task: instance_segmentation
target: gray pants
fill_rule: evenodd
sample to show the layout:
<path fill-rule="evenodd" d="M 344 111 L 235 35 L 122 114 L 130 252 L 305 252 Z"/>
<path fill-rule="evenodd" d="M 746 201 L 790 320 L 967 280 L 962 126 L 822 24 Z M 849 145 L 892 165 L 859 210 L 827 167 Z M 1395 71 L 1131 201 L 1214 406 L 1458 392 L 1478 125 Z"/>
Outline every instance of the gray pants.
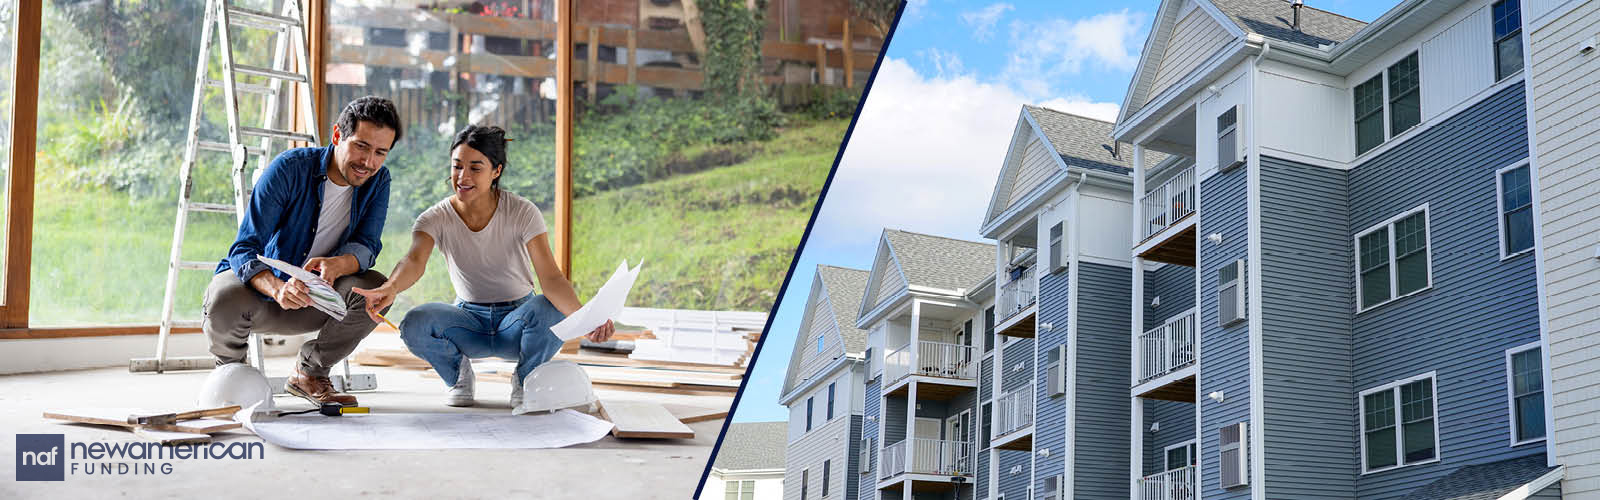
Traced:
<path fill-rule="evenodd" d="M 297 365 L 301 373 L 309 376 L 326 377 L 330 368 L 349 355 L 376 326 L 365 312 L 365 298 L 349 290 L 356 287 L 368 289 L 382 285 L 387 280 L 383 274 L 371 269 L 337 279 L 332 285 L 345 299 L 348 313 L 343 320 L 335 320 L 327 314 L 310 306 L 294 310 L 285 310 L 274 301 L 264 298 L 254 288 L 239 280 L 231 270 L 216 274 L 207 288 L 202 307 L 202 328 L 210 340 L 210 352 L 217 357 L 218 363 L 244 362 L 248 351 L 248 337 L 250 333 L 294 334 L 317 333 L 317 337 L 306 342 L 300 350 Z"/>

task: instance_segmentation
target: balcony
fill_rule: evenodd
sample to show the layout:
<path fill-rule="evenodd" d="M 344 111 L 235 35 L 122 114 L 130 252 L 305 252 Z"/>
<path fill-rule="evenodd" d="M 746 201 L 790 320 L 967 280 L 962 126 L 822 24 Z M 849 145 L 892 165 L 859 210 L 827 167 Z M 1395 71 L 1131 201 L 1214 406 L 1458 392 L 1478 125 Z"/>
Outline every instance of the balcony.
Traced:
<path fill-rule="evenodd" d="M 1197 476 L 1196 467 L 1190 466 L 1147 476 L 1139 480 L 1140 500 L 1194 500 L 1198 498 Z"/>
<path fill-rule="evenodd" d="M 995 401 L 995 435 L 992 442 L 994 448 L 1031 451 L 1035 406 L 1032 387 L 1028 386 L 1005 394 Z"/>
<path fill-rule="evenodd" d="M 905 386 L 899 384 L 912 376 L 924 377 L 919 399 L 944 400 L 976 387 L 978 363 L 974 346 L 930 341 L 916 342 L 915 360 L 909 343 L 891 351 L 885 357 L 885 376 L 887 391 L 884 395 L 898 395 L 905 391 Z"/>
<path fill-rule="evenodd" d="M 1194 402 L 1194 384 L 1192 375 L 1180 379 L 1165 380 L 1181 370 L 1194 365 L 1196 360 L 1196 313 L 1192 310 L 1187 313 L 1169 320 L 1161 326 L 1145 332 L 1139 337 L 1140 371 L 1139 386 L 1150 385 L 1148 393 L 1141 396 L 1157 399 Z"/>
<path fill-rule="evenodd" d="M 1011 274 L 1011 280 L 1000 287 L 997 297 L 997 332 L 1001 335 L 1029 338 L 1035 337 L 1035 316 L 1038 297 L 1035 275 L 1037 266 L 1030 263 Z"/>
<path fill-rule="evenodd" d="M 880 480 L 887 480 L 903 474 L 916 474 L 940 476 L 971 476 L 975 470 L 974 448 L 972 442 L 948 440 L 913 438 L 900 441 L 885 447 L 881 450 L 882 464 L 880 468 Z"/>
<path fill-rule="evenodd" d="M 1139 245 L 1139 256 L 1148 260 L 1194 267 L 1194 261 L 1196 232 L 1193 226 L 1180 224 L 1188 219 L 1195 211 L 1197 197 L 1194 166 L 1189 166 L 1145 194 L 1140 201 L 1140 220 L 1142 224 L 1142 241 Z"/>

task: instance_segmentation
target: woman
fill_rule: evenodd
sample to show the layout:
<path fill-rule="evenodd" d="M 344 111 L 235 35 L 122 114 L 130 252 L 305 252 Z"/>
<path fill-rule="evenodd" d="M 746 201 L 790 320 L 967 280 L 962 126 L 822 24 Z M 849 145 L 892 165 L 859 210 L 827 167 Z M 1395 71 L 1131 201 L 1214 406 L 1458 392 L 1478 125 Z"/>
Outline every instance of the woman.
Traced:
<path fill-rule="evenodd" d="M 497 187 L 506 166 L 506 140 L 501 128 L 469 126 L 457 134 L 451 148 L 451 183 L 455 193 L 422 213 L 413 226 L 413 244 L 383 285 L 371 290 L 353 289 L 366 297 L 368 314 L 378 321 L 377 315 L 423 275 L 429 257 L 436 244 L 444 255 L 458 300 L 454 304 L 428 303 L 411 310 L 400 324 L 402 338 L 409 350 L 429 363 L 450 387 L 446 404 L 453 406 L 474 405 L 474 378 L 469 358 L 496 357 L 517 360 L 510 405 L 519 406 L 523 395 L 522 382 L 536 366 L 550 359 L 563 344 L 549 328 L 581 307 L 573 288 L 554 261 L 541 212 L 532 202 Z M 614 332 L 610 321 L 586 335 L 591 341 L 605 342 Z M 536 279 L 543 295 L 533 293 Z"/>

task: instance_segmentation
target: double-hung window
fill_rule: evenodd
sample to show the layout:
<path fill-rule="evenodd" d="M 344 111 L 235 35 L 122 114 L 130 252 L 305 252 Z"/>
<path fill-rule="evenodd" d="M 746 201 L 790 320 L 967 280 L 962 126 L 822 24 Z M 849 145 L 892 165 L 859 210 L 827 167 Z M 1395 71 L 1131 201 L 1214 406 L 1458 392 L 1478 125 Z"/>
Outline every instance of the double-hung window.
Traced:
<path fill-rule="evenodd" d="M 1508 350 L 1507 361 L 1512 434 L 1512 446 L 1543 440 L 1546 436 L 1545 425 L 1544 390 L 1542 364 L 1542 355 L 1540 345 L 1536 342 Z"/>
<path fill-rule="evenodd" d="M 1382 144 L 1387 138 L 1391 138 L 1416 126 L 1421 122 L 1420 91 L 1420 70 L 1418 53 L 1412 53 L 1390 66 L 1383 72 L 1357 85 L 1353 91 L 1357 154 L 1362 154 Z"/>
<path fill-rule="evenodd" d="M 1430 373 L 1364 391 L 1359 395 L 1362 461 L 1363 473 L 1369 473 L 1438 460 L 1438 437 L 1437 406 L 1435 394 L 1435 373 Z"/>
<path fill-rule="evenodd" d="M 806 407 L 805 430 L 808 432 L 812 430 L 813 424 L 814 404 L 814 397 L 808 397 L 806 403 Z"/>
<path fill-rule="evenodd" d="M 835 390 L 836 383 L 830 383 L 828 387 L 827 400 L 826 415 L 825 422 L 830 421 L 834 418 Z"/>
<path fill-rule="evenodd" d="M 1394 299 L 1415 293 L 1431 286 L 1431 259 L 1429 245 L 1427 205 L 1423 205 L 1357 234 L 1355 245 L 1358 281 L 1358 311 L 1363 311 Z"/>
<path fill-rule="evenodd" d="M 1532 248 L 1534 237 L 1530 173 L 1528 165 L 1519 165 L 1497 171 L 1497 181 L 1499 200 L 1499 226 L 1501 237 L 1501 257 L 1506 258 L 1519 254 Z"/>
<path fill-rule="evenodd" d="M 1520 0 L 1503 0 L 1493 4 L 1492 9 L 1496 78 L 1498 82 L 1521 71 L 1523 67 L 1523 50 L 1521 38 Z"/>
<path fill-rule="evenodd" d="M 725 500 L 754 500 L 755 491 L 754 486 L 756 481 L 750 480 L 745 481 L 727 481 L 725 484 Z"/>
<path fill-rule="evenodd" d="M 984 349 L 985 353 L 992 352 L 994 347 L 995 327 L 996 317 L 995 312 L 995 308 L 992 306 L 985 309 L 984 316 Z"/>

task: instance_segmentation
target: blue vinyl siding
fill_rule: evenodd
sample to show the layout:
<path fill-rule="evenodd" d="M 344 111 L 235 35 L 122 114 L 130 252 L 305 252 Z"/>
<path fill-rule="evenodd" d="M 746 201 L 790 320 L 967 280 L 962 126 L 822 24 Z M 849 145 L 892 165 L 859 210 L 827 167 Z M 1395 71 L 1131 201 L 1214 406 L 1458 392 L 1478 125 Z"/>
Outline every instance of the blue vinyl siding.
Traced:
<path fill-rule="evenodd" d="M 1021 338 L 999 348 L 1003 350 L 1001 373 L 1001 394 L 1019 388 L 1031 386 L 1034 380 L 1034 347 L 1035 339 Z M 1031 478 L 1031 452 L 1016 450 L 998 450 L 999 474 L 998 473 L 999 491 L 1009 499 L 1026 498 L 1027 489 Z M 1015 466 L 1021 466 L 1020 473 L 1012 474 L 1011 469 Z"/>
<path fill-rule="evenodd" d="M 1194 307 L 1195 299 L 1195 290 L 1194 269 L 1184 266 L 1168 264 L 1154 271 L 1146 272 L 1144 277 L 1143 324 L 1142 330 L 1146 331 L 1161 326 L 1167 319 L 1185 312 Z M 1151 308 L 1151 302 L 1155 297 L 1160 297 L 1160 306 Z"/>
<path fill-rule="evenodd" d="M 1073 411 L 1075 439 L 1073 446 L 1074 490 L 1071 497 L 1083 499 L 1094 498 L 1120 499 L 1129 498 L 1130 401 L 1131 373 L 1131 300 L 1132 272 L 1129 268 L 1080 262 L 1075 368 L 1077 375 L 1076 394 L 1076 403 Z"/>
<path fill-rule="evenodd" d="M 884 423 L 884 435 L 881 440 L 885 445 L 899 442 L 908 437 L 906 433 L 908 428 L 905 396 L 891 396 L 884 398 L 885 406 L 882 419 Z"/>
<path fill-rule="evenodd" d="M 1247 168 L 1238 168 L 1202 180 L 1200 191 L 1200 235 L 1223 234 L 1223 244 L 1215 245 L 1207 242 L 1199 247 L 1201 302 L 1199 309 L 1199 328 L 1201 343 L 1198 396 L 1221 390 L 1225 395 L 1224 402 L 1219 403 L 1209 398 L 1199 397 L 1201 408 L 1201 489 L 1203 498 L 1219 500 L 1250 498 L 1249 487 L 1224 490 L 1220 487 L 1218 429 L 1249 419 L 1249 341 L 1246 322 L 1224 329 L 1217 326 L 1217 269 L 1235 260 L 1245 258 L 1247 251 Z"/>
<path fill-rule="evenodd" d="M 1358 473 L 1355 398 L 1351 381 L 1351 319 L 1354 304 L 1352 239 L 1348 224 L 1347 180 L 1345 172 L 1265 157 L 1261 158 L 1262 324 L 1265 457 L 1267 461 L 1266 492 L 1268 498 L 1353 499 L 1354 475 Z"/>
<path fill-rule="evenodd" d="M 868 457 L 869 462 L 866 474 L 859 474 L 859 493 L 857 497 L 863 500 L 874 500 L 878 498 L 876 485 L 878 477 L 878 464 L 880 449 L 883 444 L 878 432 L 878 422 L 864 421 L 862 428 L 863 436 L 874 441 Z M 882 422 L 880 378 L 874 378 L 866 382 L 864 389 L 864 415 L 873 417 Z"/>
<path fill-rule="evenodd" d="M 858 481 L 852 481 L 847 478 L 859 476 L 860 466 L 860 449 L 863 432 L 863 418 L 859 415 L 850 415 L 850 438 L 848 442 L 849 451 L 845 457 L 846 463 L 845 467 L 831 473 L 842 474 L 845 478 L 845 492 L 841 498 L 858 498 L 859 492 L 863 491 Z"/>
<path fill-rule="evenodd" d="M 1462 466 L 1546 452 L 1543 443 L 1510 448 L 1504 350 L 1539 340 L 1534 261 L 1529 254 L 1503 261 L 1499 260 L 1494 171 L 1528 157 L 1524 87 L 1515 83 L 1350 172 L 1351 234 L 1417 206 L 1428 202 L 1433 278 L 1432 289 L 1354 315 L 1354 391 L 1358 391 L 1407 377 L 1437 370 L 1437 402 L 1441 461 L 1359 476 L 1356 481 L 1357 496 L 1364 499 L 1396 498 Z"/>
<path fill-rule="evenodd" d="M 990 401 L 992 397 L 993 365 L 993 356 L 982 359 L 979 377 L 979 384 L 980 404 Z M 977 461 L 976 488 L 982 497 L 988 490 L 990 462 L 989 458 L 990 454 L 986 449 L 981 448 L 982 444 L 980 433 L 979 451 Z M 984 422 L 992 420 L 991 414 L 984 414 L 981 421 L 975 423 L 975 428 L 978 432 L 982 432 Z M 989 411 L 994 412 L 992 403 Z"/>
<path fill-rule="evenodd" d="M 1144 401 L 1144 447 L 1143 474 L 1148 475 L 1163 471 L 1165 449 L 1169 446 L 1195 439 L 1195 405 L 1187 403 L 1148 399 Z M 1149 428 L 1152 423 L 1160 423 L 1159 432 L 1150 432 Z"/>
<path fill-rule="evenodd" d="M 1050 449 L 1050 456 L 1035 456 L 1034 488 L 1041 492 L 1045 479 L 1063 473 L 1067 448 L 1065 444 L 1066 424 L 1066 395 L 1050 396 L 1047 391 L 1048 375 L 1046 370 L 1051 350 L 1058 350 L 1068 342 L 1070 272 L 1062 272 L 1042 275 L 1039 291 L 1038 323 L 1051 323 L 1054 329 L 1046 331 L 1041 328 L 1038 334 L 1037 342 L 1039 347 L 1036 362 L 1040 368 L 1035 379 L 1035 420 L 1033 444 L 1035 450 Z M 1062 359 L 1063 375 L 1070 364 L 1068 360 Z"/>

